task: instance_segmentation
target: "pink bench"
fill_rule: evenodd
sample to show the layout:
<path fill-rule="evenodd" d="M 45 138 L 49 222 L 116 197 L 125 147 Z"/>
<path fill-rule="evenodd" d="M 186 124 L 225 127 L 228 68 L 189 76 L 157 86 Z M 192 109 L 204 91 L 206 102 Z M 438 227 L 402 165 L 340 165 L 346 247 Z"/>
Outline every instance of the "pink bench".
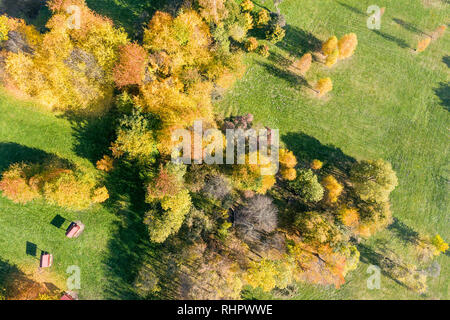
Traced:
<path fill-rule="evenodd" d="M 76 238 L 80 236 L 84 229 L 84 225 L 80 222 L 79 221 L 75 222 L 72 222 L 66 232 L 66 237 L 71 238 Z"/>
<path fill-rule="evenodd" d="M 53 255 L 46 253 L 48 254 L 42 254 L 40 260 L 40 267 L 43 268 L 51 267 L 53 262 Z"/>

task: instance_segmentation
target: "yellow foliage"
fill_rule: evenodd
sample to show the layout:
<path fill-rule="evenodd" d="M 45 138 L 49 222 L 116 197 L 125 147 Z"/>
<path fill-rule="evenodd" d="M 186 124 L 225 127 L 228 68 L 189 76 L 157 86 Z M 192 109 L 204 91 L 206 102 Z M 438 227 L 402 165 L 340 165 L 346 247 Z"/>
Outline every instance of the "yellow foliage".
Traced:
<path fill-rule="evenodd" d="M 448 243 L 445 242 L 439 234 L 438 234 L 432 239 L 432 243 L 435 249 L 434 254 L 434 255 L 438 255 L 441 253 L 443 253 L 448 250 L 449 246 Z"/>
<path fill-rule="evenodd" d="M 422 52 L 426 50 L 426 49 L 429 45 L 431 41 L 431 39 L 430 37 L 426 37 L 426 38 L 419 40 L 418 42 L 416 51 L 418 52 Z"/>
<path fill-rule="evenodd" d="M 342 192 L 343 190 L 343 186 L 331 175 L 329 175 L 322 179 L 322 185 L 327 189 L 328 193 L 328 200 L 332 203 L 333 203 L 337 202 L 338 198 Z"/>
<path fill-rule="evenodd" d="M 284 180 L 292 181 L 296 179 L 297 175 L 297 171 L 293 168 L 284 168 L 282 169 L 281 170 L 281 174 Z"/>
<path fill-rule="evenodd" d="M 300 58 L 293 63 L 293 67 L 297 70 L 302 74 L 305 75 L 310 68 L 312 63 L 312 55 L 309 53 L 305 54 Z"/>
<path fill-rule="evenodd" d="M 353 208 L 344 207 L 339 210 L 338 215 L 341 221 L 345 226 L 354 228 L 358 226 L 359 220 L 359 216 L 357 208 Z"/>
<path fill-rule="evenodd" d="M 97 161 L 96 165 L 97 169 L 107 172 L 111 171 L 113 169 L 114 161 L 112 158 L 106 155 L 104 155 L 102 159 Z"/>
<path fill-rule="evenodd" d="M 243 11 L 245 12 L 249 12 L 253 10 L 254 6 L 253 2 L 250 0 L 245 0 L 240 4 L 242 5 L 240 5 Z"/>
<path fill-rule="evenodd" d="M 326 57 L 325 65 L 328 67 L 330 67 L 334 65 L 337 61 L 339 56 L 339 50 L 337 47 L 331 54 Z"/>
<path fill-rule="evenodd" d="M 9 28 L 8 23 L 9 19 L 5 16 L 0 16 L 0 41 L 3 41 L 8 40 L 8 32 L 10 31 Z"/>
<path fill-rule="evenodd" d="M 249 52 L 255 51 L 258 47 L 258 43 L 256 38 L 254 37 L 250 37 L 246 40 L 248 41 L 245 43 L 246 50 Z"/>
<path fill-rule="evenodd" d="M 102 203 L 109 199 L 109 194 L 107 188 L 103 186 L 104 187 L 97 188 L 94 192 L 91 200 L 92 200 L 93 203 Z"/>
<path fill-rule="evenodd" d="M 314 159 L 311 163 L 310 165 L 311 169 L 316 170 L 320 170 L 323 166 L 323 162 L 317 159 Z"/>
<path fill-rule="evenodd" d="M 332 80 L 328 77 L 326 78 L 319 79 L 314 88 L 317 92 L 319 97 L 321 97 L 325 95 L 326 93 L 330 92 L 333 88 Z"/>
<path fill-rule="evenodd" d="M 279 162 L 282 167 L 289 168 L 294 168 L 297 164 L 297 160 L 293 152 L 283 148 L 279 150 Z"/>
<path fill-rule="evenodd" d="M 331 36 L 322 46 L 322 50 L 323 54 L 327 56 L 329 55 L 337 48 L 338 44 L 338 40 L 336 36 Z"/>
<path fill-rule="evenodd" d="M 339 57 L 340 59 L 344 59 L 349 57 L 353 55 L 353 54 L 356 49 L 358 43 L 357 36 L 354 32 L 349 34 L 345 35 L 340 39 L 338 43 L 339 53 Z"/>

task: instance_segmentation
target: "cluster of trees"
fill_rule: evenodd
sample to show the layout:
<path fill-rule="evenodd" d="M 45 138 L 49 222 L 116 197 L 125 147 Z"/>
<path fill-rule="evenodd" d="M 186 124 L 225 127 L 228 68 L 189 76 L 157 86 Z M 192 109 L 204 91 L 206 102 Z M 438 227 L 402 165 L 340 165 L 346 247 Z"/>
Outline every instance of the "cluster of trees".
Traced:
<path fill-rule="evenodd" d="M 389 162 L 366 160 L 355 162 L 346 172 L 337 172 L 317 158 L 308 164 L 285 147 L 279 150 L 280 172 L 267 175 L 261 171 L 275 166 L 262 152 L 251 152 L 247 138 L 243 165 L 174 164 L 169 160 L 173 147 L 172 132 L 177 129 L 189 129 L 195 141 L 194 120 L 202 120 L 205 128 L 221 128 L 223 137 L 226 129 L 256 129 L 263 126 L 254 122 L 253 115 L 235 116 L 224 119 L 213 113 L 212 99 L 219 96 L 243 74 L 242 49 L 268 54 L 268 46 L 259 46 L 256 37 L 246 38 L 248 33 L 263 34 L 274 43 L 284 38 L 284 19 L 279 13 L 270 13 L 265 10 L 255 11 L 251 0 L 238 4 L 233 0 L 196 0 L 186 5 L 175 15 L 159 11 L 154 14 L 145 29 L 142 43 L 131 42 L 122 29 L 114 27 L 111 21 L 90 11 L 82 0 L 51 0 L 48 4 L 54 15 L 47 24 L 48 32 L 41 34 L 21 21 L 5 17 L 0 18 L 0 38 L 8 85 L 56 110 L 95 114 L 108 111 L 115 119 L 115 132 L 107 154 L 97 161 L 97 168 L 109 175 L 122 166 L 135 169 L 133 182 L 145 191 L 145 200 L 136 207 L 143 207 L 144 223 L 148 226 L 149 239 L 170 256 L 170 282 L 157 278 L 162 275 L 144 262 L 135 283 L 137 289 L 143 296 L 172 294 L 189 299 L 239 298 L 242 288 L 247 285 L 267 291 L 287 288 L 296 280 L 340 287 L 345 281 L 345 276 L 357 266 L 360 257 L 354 242 L 361 237 L 369 237 L 391 223 L 389 196 L 399 182 Z M 52 163 L 43 165 L 13 164 L 3 175 L 0 186 L 3 195 L 17 202 L 24 203 L 39 198 L 64 207 L 80 210 L 108 199 L 108 191 L 77 170 Z M 350 33 L 338 41 L 335 37 L 324 43 L 323 50 L 328 57 L 343 59 L 352 55 L 357 45 L 356 35 Z M 441 237 L 420 240 L 421 251 L 435 254 L 447 250 L 448 246 Z M 82 8 L 80 29 L 68 27 L 67 7 L 74 4 Z M 315 89 L 321 97 L 332 89 L 331 78 L 318 80 Z M 303 75 L 311 67 L 312 55 L 307 54 L 294 64 Z M 202 156 L 193 152 L 192 159 Z"/>
<path fill-rule="evenodd" d="M 95 180 L 82 173 L 80 170 L 73 170 L 64 165 L 59 161 L 49 161 L 42 164 L 35 164 L 17 163 L 13 164 L 4 172 L 0 181 L 0 189 L 3 195 L 14 202 L 23 204 L 41 198 L 50 203 L 73 210 L 83 210 L 88 208 L 95 203 L 101 203 L 105 201 L 109 198 L 108 190 L 103 186 L 99 187 Z"/>

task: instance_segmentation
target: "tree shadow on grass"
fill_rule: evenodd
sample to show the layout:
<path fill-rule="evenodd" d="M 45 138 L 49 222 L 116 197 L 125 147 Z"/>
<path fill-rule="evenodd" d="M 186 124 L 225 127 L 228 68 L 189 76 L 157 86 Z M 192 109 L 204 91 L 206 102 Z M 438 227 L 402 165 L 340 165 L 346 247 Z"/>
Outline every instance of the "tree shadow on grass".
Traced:
<path fill-rule="evenodd" d="M 115 134 L 115 118 L 113 114 L 108 114 L 101 117 L 88 119 L 69 118 L 75 133 L 76 143 L 74 146 L 74 152 L 81 157 L 85 158 L 94 163 L 99 160 L 108 152 L 111 140 L 113 141 Z"/>
<path fill-rule="evenodd" d="M 404 28 L 404 29 L 417 34 L 420 35 L 425 35 L 425 32 L 420 29 L 419 29 L 412 24 L 405 21 L 401 19 L 397 18 L 393 18 L 392 20 L 397 24 Z"/>
<path fill-rule="evenodd" d="M 287 148 L 293 152 L 299 161 L 308 164 L 313 160 L 317 159 L 324 162 L 324 169 L 328 169 L 331 170 L 336 169 L 344 173 L 348 173 L 352 164 L 357 160 L 343 153 L 342 150 L 332 145 L 325 145 L 315 138 L 301 132 L 290 132 L 281 137 L 282 141 L 285 143 Z"/>
<path fill-rule="evenodd" d="M 445 66 L 450 67 L 450 56 L 446 55 L 448 56 L 444 56 L 442 59 L 442 61 L 447 65 Z"/>
<path fill-rule="evenodd" d="M 448 81 L 447 83 L 441 82 L 439 85 L 439 87 L 434 89 L 435 93 L 440 100 L 441 105 L 443 106 L 445 110 L 450 111 L 450 87 Z"/>
<path fill-rule="evenodd" d="M 60 293 L 60 289 L 53 284 L 49 283 L 41 284 L 29 278 L 16 266 L 0 258 L 0 297 L 3 297 L 7 299 L 28 300 L 36 299 L 41 294 L 51 294 L 51 295 Z"/>
<path fill-rule="evenodd" d="M 410 47 L 404 40 L 394 36 L 388 34 L 379 30 L 373 30 L 374 33 L 391 42 L 393 42 L 399 46 L 401 48 L 410 48 Z"/>
<path fill-rule="evenodd" d="M 288 82 L 291 87 L 298 89 L 302 87 L 303 86 L 310 87 L 308 83 L 303 77 L 288 70 L 282 67 L 279 67 L 270 63 L 260 62 L 259 61 L 256 63 L 265 68 L 267 72 Z"/>
<path fill-rule="evenodd" d="M 30 163 L 42 163 L 48 161 L 56 160 L 68 168 L 70 168 L 74 165 L 67 160 L 60 158 L 54 154 L 48 153 L 42 150 L 21 145 L 16 143 L 8 142 L 2 142 L 0 145 L 0 172 L 2 172 L 8 168 L 12 164 L 21 162 Z"/>
<path fill-rule="evenodd" d="M 276 46 L 290 53 L 291 55 L 299 57 L 303 56 L 305 53 L 312 52 L 319 50 L 322 46 L 322 42 L 311 33 L 294 26 L 286 25 L 284 29 L 286 30 L 286 34 L 283 40 L 277 43 Z"/>
<path fill-rule="evenodd" d="M 419 233 L 414 230 L 414 229 L 408 226 L 401 221 L 397 218 L 394 218 L 394 220 L 392 224 L 388 226 L 388 230 L 392 231 L 397 237 L 406 243 L 414 243 L 418 240 L 419 236 Z"/>
<path fill-rule="evenodd" d="M 366 16 L 366 14 L 361 10 L 348 4 L 337 1 L 336 2 L 336 3 L 349 10 L 359 15 L 363 15 Z"/>

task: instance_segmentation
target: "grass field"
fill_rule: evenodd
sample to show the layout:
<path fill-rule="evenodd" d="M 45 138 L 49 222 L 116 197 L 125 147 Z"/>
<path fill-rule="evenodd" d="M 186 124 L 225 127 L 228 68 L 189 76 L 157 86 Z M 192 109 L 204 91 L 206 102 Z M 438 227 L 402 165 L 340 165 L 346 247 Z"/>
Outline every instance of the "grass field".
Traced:
<path fill-rule="evenodd" d="M 374 1 L 286 0 L 279 6 L 287 21 L 285 41 L 271 47 L 271 56 L 267 59 L 250 53 L 246 59 L 247 73 L 216 108 L 223 114 L 252 112 L 257 120 L 281 131 L 283 142 L 301 158 L 317 158 L 326 160 L 333 153 L 341 152 L 354 159 L 381 158 L 391 161 L 399 179 L 399 186 L 392 194 L 392 208 L 397 221 L 392 227 L 361 245 L 361 265 L 347 277 L 347 283 L 339 290 L 301 284 L 298 299 L 407 299 L 420 297 L 383 275 L 380 290 L 368 290 L 366 284 L 372 250 L 385 243 L 412 263 L 407 233 L 413 230 L 433 235 L 437 232 L 449 241 L 448 188 L 449 64 L 450 41 L 448 33 L 419 55 L 412 53 L 420 32 L 427 32 L 448 21 L 450 6 L 439 0 L 419 0 L 377 1 L 376 5 L 387 7 L 379 32 L 366 28 L 366 9 Z M 67 266 L 78 265 L 82 273 L 81 298 L 134 298 L 129 286 L 134 276 L 134 264 L 150 247 L 145 238 L 139 219 L 112 207 L 97 206 L 86 212 L 76 213 L 39 203 L 20 206 L 0 196 L 0 260 L 16 265 L 25 271 L 36 270 L 37 258 L 26 254 L 27 242 L 36 244 L 38 249 L 50 251 L 56 256 L 52 273 L 39 275 L 63 286 Z M 0 172 L 14 161 L 31 160 L 50 153 L 69 160 L 95 175 L 93 163 L 97 156 L 94 139 L 108 139 L 102 121 L 83 125 L 39 110 L 30 103 L 20 102 L 0 91 Z M 332 70 L 315 63 L 306 80 L 311 83 L 324 76 L 332 77 L 334 89 L 325 99 L 317 100 L 304 85 L 286 71 L 283 64 L 288 55 L 299 56 L 333 34 L 340 36 L 350 32 L 356 32 L 360 43 L 353 58 L 339 62 Z M 150 13 L 163 2 L 103 0 L 86 1 L 94 9 L 108 16 L 131 32 L 142 7 Z M 440 277 L 428 280 L 429 290 L 425 298 L 448 299 L 450 267 L 448 254 L 437 258 L 442 268 Z M 50 224 L 57 214 L 70 221 L 82 219 L 87 227 L 82 237 L 74 241 L 64 238 L 64 231 Z M 268 298 L 254 291 L 248 297 Z M 271 1 L 255 1 L 271 8 Z M 43 13 L 38 20 L 42 24 Z"/>

